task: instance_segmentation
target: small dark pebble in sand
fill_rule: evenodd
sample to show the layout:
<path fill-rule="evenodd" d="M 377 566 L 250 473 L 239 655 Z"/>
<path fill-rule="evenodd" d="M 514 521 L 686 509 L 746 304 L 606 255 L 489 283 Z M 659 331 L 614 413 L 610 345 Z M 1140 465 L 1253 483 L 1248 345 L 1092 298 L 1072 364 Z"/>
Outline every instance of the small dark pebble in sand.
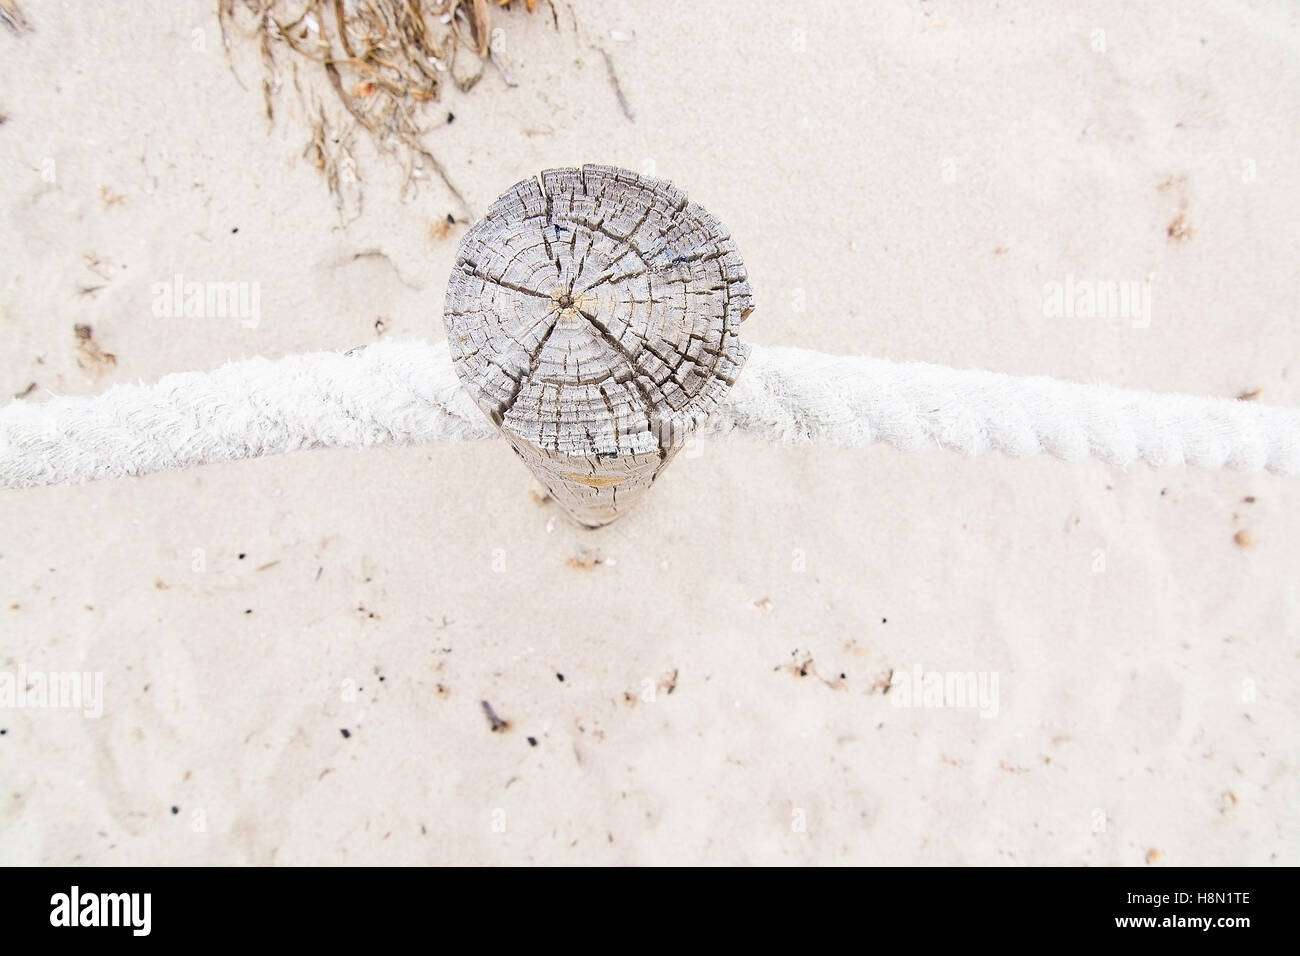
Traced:
<path fill-rule="evenodd" d="M 232 234 L 236 234 L 240 231 L 238 227 L 232 227 L 231 232 Z"/>
<path fill-rule="evenodd" d="M 343 738 L 346 739 L 351 737 L 351 731 L 346 728 L 341 728 L 340 732 Z"/>
<path fill-rule="evenodd" d="M 538 743 L 537 739 L 531 736 L 526 739 L 531 747 L 536 747 Z"/>
<path fill-rule="evenodd" d="M 557 672 L 556 675 L 558 681 L 563 682 L 566 680 L 563 674 Z"/>
<path fill-rule="evenodd" d="M 253 613 L 253 609 L 249 608 L 250 609 L 245 609 L 244 613 L 247 615 Z"/>
<path fill-rule="evenodd" d="M 887 618 L 883 617 L 882 618 L 882 624 L 888 623 L 887 622 Z"/>
<path fill-rule="evenodd" d="M 238 559 L 243 561 L 246 557 L 246 553 L 239 553 L 238 555 Z"/>

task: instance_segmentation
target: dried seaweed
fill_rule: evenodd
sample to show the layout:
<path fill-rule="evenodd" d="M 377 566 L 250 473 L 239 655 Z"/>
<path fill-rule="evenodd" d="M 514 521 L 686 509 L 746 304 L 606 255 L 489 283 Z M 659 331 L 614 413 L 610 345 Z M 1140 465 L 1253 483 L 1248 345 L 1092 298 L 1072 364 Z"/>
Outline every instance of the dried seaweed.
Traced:
<path fill-rule="evenodd" d="M 495 62 L 510 86 L 514 81 L 492 53 L 491 8 L 488 0 L 217 0 L 223 40 L 229 53 L 235 42 L 255 44 L 262 67 L 262 87 L 267 118 L 274 121 L 276 101 L 289 78 L 313 126 L 304 154 L 325 174 L 333 198 L 344 214 L 360 213 L 360 181 L 351 147 L 352 128 L 361 127 L 381 151 L 397 155 L 405 170 L 407 186 L 425 175 L 437 176 L 460 203 L 462 216 L 472 212 L 441 164 L 421 141 L 427 128 L 443 123 L 428 111 L 449 80 L 466 93 L 481 79 L 486 62 Z M 331 122 L 325 100 L 336 99 L 346 112 L 346 120 Z M 525 0 L 529 13 L 536 9 L 536 0 Z M 511 0 L 495 0 L 498 7 L 510 5 Z"/>
<path fill-rule="evenodd" d="M 102 374 L 108 367 L 116 365 L 116 357 L 113 353 L 105 352 L 95 340 L 92 327 L 85 324 L 76 324 L 74 328 L 75 354 L 78 365 L 83 369 L 97 375 Z"/>

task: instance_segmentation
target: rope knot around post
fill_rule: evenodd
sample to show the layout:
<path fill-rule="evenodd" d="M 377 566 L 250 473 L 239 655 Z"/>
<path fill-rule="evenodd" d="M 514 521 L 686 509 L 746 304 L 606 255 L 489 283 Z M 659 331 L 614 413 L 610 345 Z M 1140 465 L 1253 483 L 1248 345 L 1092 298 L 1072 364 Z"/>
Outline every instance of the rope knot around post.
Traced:
<path fill-rule="evenodd" d="M 671 184 L 608 165 L 547 170 L 507 190 L 463 238 L 446 293 L 444 316 L 453 364 L 467 391 L 565 511 L 582 524 L 595 528 L 613 521 L 633 506 L 736 381 L 750 350 L 738 337 L 740 322 L 753 311 L 753 299 L 739 250 L 720 221 Z"/>

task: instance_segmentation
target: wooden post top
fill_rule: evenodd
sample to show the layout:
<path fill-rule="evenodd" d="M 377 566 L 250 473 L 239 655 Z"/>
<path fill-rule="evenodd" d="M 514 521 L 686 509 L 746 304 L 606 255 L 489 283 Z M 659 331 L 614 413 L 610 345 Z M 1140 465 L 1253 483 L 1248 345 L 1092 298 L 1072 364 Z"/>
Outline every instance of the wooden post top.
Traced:
<path fill-rule="evenodd" d="M 588 165 L 578 169 L 553 169 L 517 184 L 500 197 L 463 238 L 446 293 L 444 316 L 453 363 L 469 393 L 570 513 L 586 524 L 605 524 L 630 503 L 629 489 L 644 490 L 735 381 L 749 352 L 737 334 L 754 305 L 741 256 L 724 225 L 671 184 L 612 167 Z"/>

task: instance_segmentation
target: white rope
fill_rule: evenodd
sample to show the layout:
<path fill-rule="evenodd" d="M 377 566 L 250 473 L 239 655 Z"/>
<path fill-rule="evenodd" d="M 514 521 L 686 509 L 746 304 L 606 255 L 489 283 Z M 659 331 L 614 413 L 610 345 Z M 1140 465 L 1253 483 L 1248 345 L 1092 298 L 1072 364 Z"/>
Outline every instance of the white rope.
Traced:
<path fill-rule="evenodd" d="M 814 442 L 851 447 L 882 441 L 910 450 L 938 446 L 970 455 L 996 450 L 1018 458 L 1044 453 L 1072 462 L 1093 457 L 1123 468 L 1140 460 L 1156 467 L 1193 466 L 1271 472 L 1300 477 L 1300 410 L 1229 399 L 1155 393 L 1067 382 L 1041 376 L 1021 377 L 980 370 L 962 370 L 922 363 L 899 363 L 869 357 L 833 356 L 801 349 L 771 347 L 755 350 L 724 406 L 708 423 L 715 434 L 733 430 L 775 442 Z"/>
<path fill-rule="evenodd" d="M 881 440 L 909 450 L 937 446 L 974 455 L 993 449 L 1017 456 L 1047 453 L 1070 461 L 1094 457 L 1123 467 L 1141 459 L 1155 466 L 1228 467 L 1300 476 L 1300 411 L 1242 401 L 1145 392 L 861 357 L 832 356 L 794 348 L 755 347 L 735 388 L 699 433 L 703 436 L 736 435 L 783 443 L 823 443 L 854 448 Z M 43 402 L 17 401 L 0 410 L 0 485 L 19 487 L 131 475 L 316 447 L 486 439 L 497 434 L 460 386 L 443 343 L 382 342 L 347 353 L 317 353 L 272 360 L 255 358 L 229 363 L 212 372 L 171 374 L 152 385 L 117 385 L 96 397 L 55 397 Z"/>

